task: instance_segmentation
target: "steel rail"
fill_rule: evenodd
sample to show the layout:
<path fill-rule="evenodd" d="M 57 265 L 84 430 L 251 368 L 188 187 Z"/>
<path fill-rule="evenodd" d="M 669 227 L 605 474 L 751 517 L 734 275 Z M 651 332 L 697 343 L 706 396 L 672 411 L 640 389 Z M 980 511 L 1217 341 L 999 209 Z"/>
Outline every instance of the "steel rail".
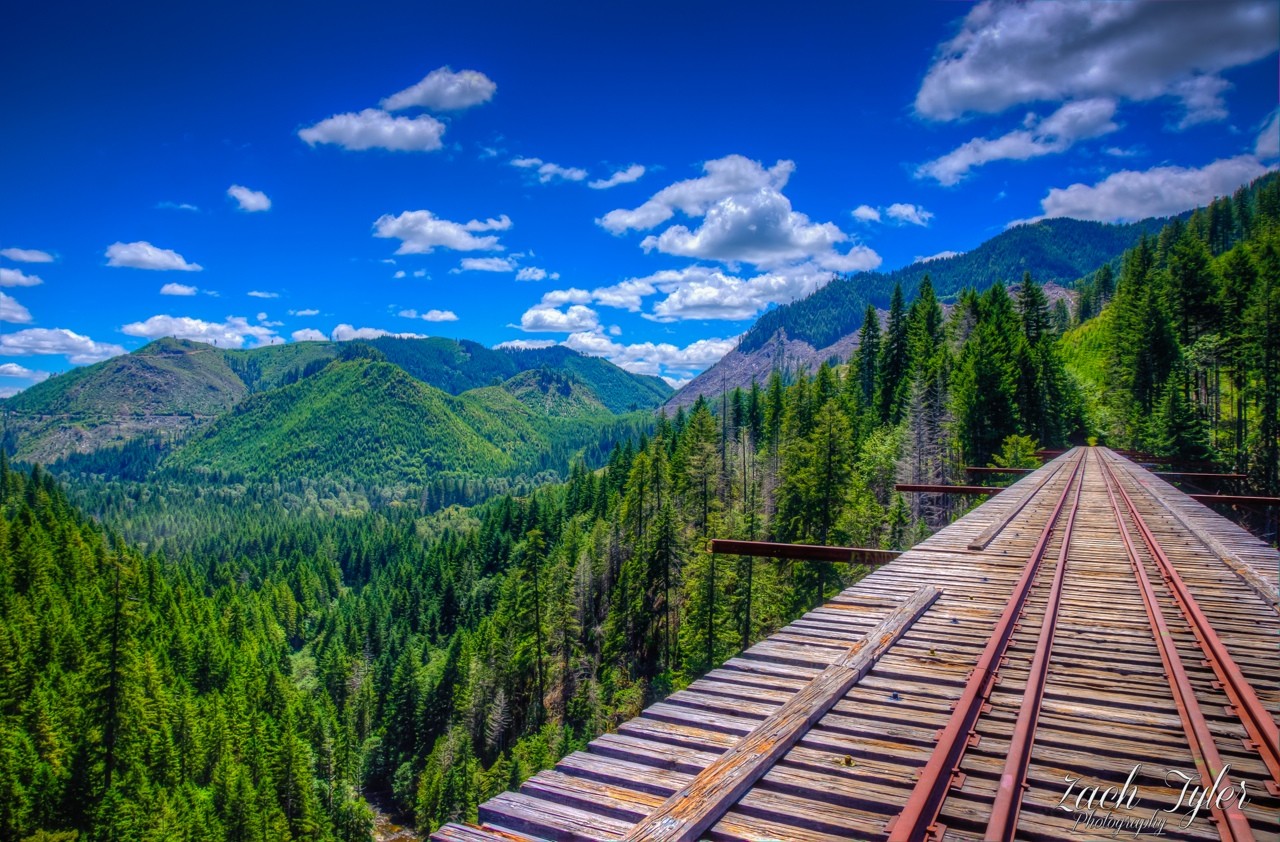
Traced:
<path fill-rule="evenodd" d="M 1247 749 L 1258 752 L 1271 777 L 1266 789 L 1274 796 L 1280 796 L 1280 730 L 1226 647 L 1154 535 L 1138 513 L 1136 505 L 1105 460 L 1104 464 L 1131 513 L 1141 535 L 1218 681 L 1231 703 L 1229 711 L 1239 717 L 1249 738 L 1245 743 Z"/>
<path fill-rule="evenodd" d="M 1170 630 L 1157 600 L 1155 592 L 1124 521 L 1124 514 L 1112 489 L 1113 483 L 1125 498 L 1131 517 L 1141 533 L 1144 524 L 1109 466 L 1103 461 L 1104 484 L 1116 519 L 1117 527 L 1139 587 L 1152 632 L 1195 765 L 1205 792 L 1210 792 L 1219 782 L 1225 790 L 1232 786 L 1180 656 L 1173 641 Z M 1210 799 L 1211 815 L 1224 842 L 1247 842 L 1254 839 L 1247 819 L 1236 804 L 1230 802 L 1224 810 L 1215 799 Z"/>
<path fill-rule="evenodd" d="M 937 822 L 947 791 L 960 774 L 959 766 L 966 749 L 973 741 L 973 728 L 985 706 L 1014 630 L 1035 580 L 1055 527 L 1084 459 L 1082 451 L 1003 611 L 982 654 L 969 678 L 945 728 L 939 734 L 938 743 L 923 769 L 902 811 L 887 824 L 888 842 L 916 842 L 928 838 L 940 839 L 946 830 Z"/>
<path fill-rule="evenodd" d="M 1006 759 L 984 838 L 988 842 L 1010 842 L 1015 837 L 1037 726 L 1046 685 L 1072 534 L 1084 484 L 1087 455 L 1086 451 L 1070 512 L 1065 527 L 1052 583 L 1040 629 L 1040 633 Z"/>

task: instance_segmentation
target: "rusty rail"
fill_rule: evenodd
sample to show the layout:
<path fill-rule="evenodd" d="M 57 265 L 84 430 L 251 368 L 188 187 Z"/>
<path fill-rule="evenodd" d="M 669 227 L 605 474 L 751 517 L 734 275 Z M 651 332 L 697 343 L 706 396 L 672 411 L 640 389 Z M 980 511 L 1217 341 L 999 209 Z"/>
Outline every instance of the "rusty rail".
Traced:
<path fill-rule="evenodd" d="M 1266 786 L 1272 795 L 1280 796 L 1280 730 L 1205 615 L 1186 584 L 1150 529 L 1142 519 L 1132 499 L 1112 470 L 1104 461 L 1106 472 L 1113 481 L 1133 518 L 1141 535 L 1216 677 L 1231 703 L 1231 712 L 1239 717 L 1249 737 L 1246 747 L 1258 752 L 1271 777 Z"/>
<path fill-rule="evenodd" d="M 999 783 L 985 835 L 986 842 L 1011 842 L 1015 836 L 1038 721 L 1048 676 L 1048 670 L 1059 611 L 1071 538 L 1084 484 L 1087 453 L 1082 462 L 1074 499 L 1066 523 L 1036 648 L 1031 664 L 1023 699 L 1014 728 L 1005 765 Z"/>
<path fill-rule="evenodd" d="M 1280 506 L 1280 497 L 1219 494 L 1188 494 L 1190 498 L 1204 504 L 1215 503 L 1233 505 L 1250 505 L 1260 507 L 1271 507 Z"/>
<path fill-rule="evenodd" d="M 1110 468 L 1104 461 L 1103 472 L 1107 492 L 1116 520 L 1118 530 L 1140 589 L 1144 606 L 1195 765 L 1206 792 L 1216 786 L 1214 774 L 1220 770 L 1220 779 L 1224 789 L 1232 787 L 1208 725 L 1156 597 L 1155 592 L 1123 519 L 1123 513 L 1112 489 L 1113 482 L 1124 498 L 1129 512 L 1140 533 L 1146 539 L 1147 531 L 1141 516 Z M 1210 802 L 1211 813 L 1223 840 L 1253 840 L 1253 836 L 1247 820 L 1236 804 L 1229 803 L 1225 811 L 1215 800 Z"/>
<path fill-rule="evenodd" d="M 928 838 L 939 839 L 946 830 L 938 825 L 937 820 L 948 789 L 959 774 L 959 764 L 973 736 L 973 728 L 990 694 L 999 667 L 1038 572 L 1052 534 L 1083 463 L 1083 452 L 1075 465 L 991 636 L 966 684 L 965 688 L 952 713 L 904 808 L 887 826 L 889 842 L 916 842 Z"/>
<path fill-rule="evenodd" d="M 991 496 L 1000 493 L 1004 488 L 981 486 L 953 485 L 911 484 L 895 484 L 894 489 L 899 492 L 944 493 Z"/>
<path fill-rule="evenodd" d="M 856 563 L 875 565 L 888 563 L 902 554 L 898 551 L 869 548 L 844 547 L 723 539 L 710 539 L 709 550 L 713 553 L 804 561 Z"/>

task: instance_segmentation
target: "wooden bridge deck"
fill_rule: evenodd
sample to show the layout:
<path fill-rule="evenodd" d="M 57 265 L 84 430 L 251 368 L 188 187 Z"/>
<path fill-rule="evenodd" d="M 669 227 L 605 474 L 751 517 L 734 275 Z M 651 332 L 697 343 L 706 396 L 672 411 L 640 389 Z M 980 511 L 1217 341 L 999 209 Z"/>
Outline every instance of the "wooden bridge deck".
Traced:
<path fill-rule="evenodd" d="M 751 840 L 1094 839 L 1133 837 L 1139 822 L 1171 839 L 1280 839 L 1280 605 L 1276 591 L 1280 554 L 1155 476 L 1104 448 L 1070 450 L 815 610 L 521 786 L 480 806 L 480 826 L 447 825 L 431 837 L 442 842 L 536 839 L 747 839 Z M 1214 794 L 1197 812 L 1198 786 Z"/>

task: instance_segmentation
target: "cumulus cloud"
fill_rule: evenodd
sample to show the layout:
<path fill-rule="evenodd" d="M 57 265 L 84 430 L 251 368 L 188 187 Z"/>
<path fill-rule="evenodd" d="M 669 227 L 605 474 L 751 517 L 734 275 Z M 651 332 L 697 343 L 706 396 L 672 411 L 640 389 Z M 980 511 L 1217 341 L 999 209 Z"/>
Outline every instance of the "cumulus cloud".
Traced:
<path fill-rule="evenodd" d="M 157 247 L 146 241 L 138 241 L 129 243 L 117 242 L 106 248 L 107 266 L 163 271 L 200 271 L 204 268 L 199 264 L 187 262 L 183 256 L 172 250 Z"/>
<path fill-rule="evenodd" d="M 704 176 L 674 183 L 656 193 L 646 202 L 634 209 L 614 209 L 598 220 L 598 224 L 617 235 L 628 230 L 649 230 L 671 218 L 677 210 L 691 217 L 703 216 L 718 202 L 734 196 L 748 194 L 763 190 L 780 191 L 786 184 L 795 167 L 793 161 L 781 160 L 766 171 L 760 163 L 739 155 L 729 155 L 724 158 L 708 161 L 703 166 Z"/>
<path fill-rule="evenodd" d="M 1080 140 L 1097 137 L 1117 130 L 1119 126 L 1113 120 L 1116 109 L 1115 99 L 1095 98 L 1065 104 L 1053 113 L 1041 119 L 1028 113 L 1024 128 L 993 139 L 975 138 L 939 158 L 921 165 L 915 172 L 917 178 L 931 178 L 946 186 L 957 184 L 973 169 L 997 160 L 1024 160 L 1065 151 Z"/>
<path fill-rule="evenodd" d="M 795 167 L 791 161 L 778 161 L 771 169 L 736 154 L 704 164 L 703 177 L 679 182 L 664 188 L 636 209 L 615 209 L 597 222 L 614 233 L 652 228 L 669 220 L 676 211 L 703 220 L 695 230 L 683 224 L 671 225 L 659 234 L 647 236 L 640 244 L 644 250 L 731 263 L 747 262 L 767 269 L 810 261 L 832 271 L 852 271 L 875 268 L 880 262 L 879 256 L 866 246 L 854 245 L 845 253 L 834 251 L 834 246 L 850 238 L 834 224 L 812 222 L 807 215 L 793 210 L 789 199 L 781 192 Z"/>
<path fill-rule="evenodd" d="M 813 262 L 775 272 L 766 272 L 747 278 L 738 277 L 710 267 L 697 265 L 675 270 L 665 270 L 592 290 L 588 296 L 579 298 L 578 303 L 587 303 L 641 313 L 647 319 L 660 322 L 687 320 L 742 320 L 752 318 L 772 304 L 785 304 L 809 294 L 830 281 L 832 274 Z M 648 312 L 643 312 L 646 298 L 662 294 Z"/>
<path fill-rule="evenodd" d="M 431 322 L 444 322 L 457 321 L 458 317 L 452 310 L 446 310 L 432 309 L 420 314 L 416 309 L 402 309 L 396 314 L 402 317 L 415 319 L 419 318 Z"/>
<path fill-rule="evenodd" d="M 43 263 L 52 263 L 54 259 L 52 255 L 44 251 L 32 249 L 14 248 L 8 248 L 0 249 L 0 255 L 14 262 Z"/>
<path fill-rule="evenodd" d="M 906 203 L 894 203 L 885 210 L 887 216 L 900 222 L 921 226 L 927 226 L 929 221 L 933 217 L 933 213 L 918 205 Z"/>
<path fill-rule="evenodd" d="M 635 182 L 645 174 L 647 168 L 638 164 L 632 164 L 627 167 L 614 173 L 606 179 L 600 179 L 589 182 L 588 186 L 593 189 L 608 189 L 621 184 Z"/>
<path fill-rule="evenodd" d="M 297 330 L 292 332 L 291 337 L 294 341 L 327 341 L 328 337 L 321 331 L 311 328 Z"/>
<path fill-rule="evenodd" d="M 262 299 L 275 299 L 280 297 L 279 293 L 267 291 L 256 290 L 252 290 L 247 293 L 247 296 Z"/>
<path fill-rule="evenodd" d="M 485 257 L 483 258 L 463 258 L 458 269 L 453 271 L 510 272 L 515 270 L 516 266 L 514 259 L 501 257 Z"/>
<path fill-rule="evenodd" d="M 245 317 L 231 316 L 222 322 L 211 322 L 189 317 L 176 317 L 168 315 L 155 315 L 145 320 L 124 325 L 120 330 L 127 335 L 153 339 L 169 336 L 212 344 L 225 348 L 241 348 L 251 341 L 254 348 L 284 342 L 269 326 L 251 324 Z"/>
<path fill-rule="evenodd" d="M 0 377 L 26 379 L 30 380 L 36 383 L 41 382 L 51 376 L 51 372 L 29 369 L 15 363 L 4 363 L 0 365 Z"/>
<path fill-rule="evenodd" d="M 537 267 L 522 267 L 516 274 L 515 280 L 520 281 L 540 281 L 545 279 L 558 280 L 561 275 L 557 272 L 548 272 L 544 269 Z"/>
<path fill-rule="evenodd" d="M 381 106 L 388 111 L 397 111 L 415 106 L 438 111 L 461 110 L 490 101 L 496 91 L 496 84 L 483 73 L 473 70 L 463 70 L 455 72 L 446 66 L 432 71 L 419 82 L 382 100 Z"/>
<path fill-rule="evenodd" d="M 851 212 L 855 219 L 866 222 L 881 222 L 881 215 L 879 210 L 863 203 Z"/>
<path fill-rule="evenodd" d="M 310 309 L 288 310 L 289 314 L 293 316 L 304 317 L 311 317 L 319 314 L 319 309 L 308 308 Z"/>
<path fill-rule="evenodd" d="M 1165 216 L 1206 205 L 1218 196 L 1231 193 L 1238 187 L 1266 173 L 1269 169 L 1251 154 L 1217 160 L 1201 168 L 1165 166 L 1142 171 L 1125 170 L 1113 173 L 1095 185 L 1073 184 L 1066 188 L 1053 188 L 1041 202 L 1043 214 L 1035 219 L 1066 217 L 1107 222 L 1133 221 L 1153 216 Z"/>
<path fill-rule="evenodd" d="M 374 237 L 400 239 L 401 243 L 395 254 L 430 254 L 438 247 L 460 251 L 500 251 L 504 248 L 495 235 L 475 236 L 480 232 L 508 230 L 512 224 L 510 219 L 504 214 L 497 219 L 477 220 L 461 223 L 443 219 L 426 210 L 405 211 L 397 216 L 384 215 L 374 222 Z"/>
<path fill-rule="evenodd" d="M 916 96 L 915 109 L 924 117 L 949 121 L 970 113 L 998 113 L 1018 104 L 1102 96 L 1142 101 L 1170 95 L 1182 102 L 1184 125 L 1225 116 L 1221 95 L 1227 84 L 1217 74 L 1226 69 L 1255 61 L 1276 51 L 1275 33 L 1280 26 L 1280 6 L 1270 0 L 1220 0 L 1212 3 L 1114 2 L 1107 0 L 1045 0 L 1031 4 L 989 0 L 973 7 L 954 38 L 941 46 Z"/>
<path fill-rule="evenodd" d="M 379 109 L 365 109 L 361 112 L 337 114 L 299 131 L 298 136 L 312 147 L 318 144 L 332 144 L 356 151 L 379 148 L 395 151 L 434 151 L 442 148 L 442 139 L 446 126 L 430 115 L 420 115 L 414 118 L 395 117 Z"/>
<path fill-rule="evenodd" d="M 263 192 L 255 191 L 241 185 L 233 184 L 227 189 L 227 195 L 236 200 L 240 210 L 248 212 L 259 212 L 269 210 L 272 203 L 268 196 Z"/>
<path fill-rule="evenodd" d="M 540 183 L 547 183 L 557 178 L 570 181 L 582 181 L 587 177 L 587 173 L 584 169 L 573 167 L 567 167 L 544 161 L 535 157 L 514 158 L 510 164 L 519 168 L 536 170 Z"/>
<path fill-rule="evenodd" d="M 495 349 L 508 349 L 519 350 L 540 349 L 550 347 L 557 344 L 555 340 L 545 340 L 518 339 L 501 342 L 494 346 Z"/>
<path fill-rule="evenodd" d="M 398 270 L 392 275 L 393 279 L 403 279 L 407 276 L 405 270 Z"/>
<path fill-rule="evenodd" d="M 173 296 L 195 296 L 199 291 L 197 287 L 175 283 L 167 283 L 161 287 L 159 294 Z"/>
<path fill-rule="evenodd" d="M 10 296 L 0 292 L 0 321 L 9 323 L 26 324 L 32 321 L 31 313 L 19 302 Z"/>
<path fill-rule="evenodd" d="M 382 337 L 405 338 L 427 338 L 422 334 L 398 332 L 393 332 L 377 328 L 363 327 L 359 328 L 343 323 L 334 328 L 330 337 L 333 341 L 346 341 L 362 339 L 374 339 Z"/>
<path fill-rule="evenodd" d="M 5 268 L 0 268 L 0 287 L 28 287 L 42 284 L 43 280 L 38 276 L 26 274 L 20 270 Z"/>
<path fill-rule="evenodd" d="M 529 309 L 521 317 L 520 328 L 528 332 L 568 332 L 594 330 L 599 324 L 597 313 L 589 307 L 579 304 L 570 305 L 564 310 L 545 302 Z"/>
<path fill-rule="evenodd" d="M 683 348 L 669 343 L 651 343 L 623 344 L 614 341 L 599 331 L 583 331 L 572 334 L 561 344 L 586 355 L 604 357 L 625 370 L 640 374 L 671 376 L 681 379 L 693 376 L 716 362 L 735 347 L 737 338 L 709 338 L 696 341 Z"/>
<path fill-rule="evenodd" d="M 1255 154 L 1259 159 L 1268 160 L 1280 157 L 1280 112 L 1275 112 L 1272 116 L 1258 137 L 1255 146 Z"/>
<path fill-rule="evenodd" d="M 66 329 L 29 328 L 12 333 L 0 334 L 0 356 L 26 356 L 65 355 L 72 364 L 85 364 L 97 362 L 124 353 L 125 349 L 119 345 L 97 342 L 88 337 Z"/>

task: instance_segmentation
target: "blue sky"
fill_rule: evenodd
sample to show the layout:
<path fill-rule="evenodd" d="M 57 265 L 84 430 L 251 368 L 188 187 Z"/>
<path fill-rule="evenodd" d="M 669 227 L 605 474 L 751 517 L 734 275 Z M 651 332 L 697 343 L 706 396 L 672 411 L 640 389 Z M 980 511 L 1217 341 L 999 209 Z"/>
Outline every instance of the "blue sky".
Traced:
<path fill-rule="evenodd" d="M 233 347 L 389 332 L 470 338 L 486 344 L 559 342 L 680 383 L 719 358 L 762 310 L 807 294 L 838 272 L 897 268 L 922 257 L 970 249 L 1014 222 L 1048 215 L 1116 221 L 1185 211 L 1275 167 L 1279 3 L 1268 2 L 1044 2 L 1032 3 L 797 3 L 752 9 L 739 4 L 299 4 L 23 4 L 9 11 L 0 58 L 0 178 L 0 390 L 8 394 L 57 371 L 139 347 L 157 336 L 180 335 Z"/>

